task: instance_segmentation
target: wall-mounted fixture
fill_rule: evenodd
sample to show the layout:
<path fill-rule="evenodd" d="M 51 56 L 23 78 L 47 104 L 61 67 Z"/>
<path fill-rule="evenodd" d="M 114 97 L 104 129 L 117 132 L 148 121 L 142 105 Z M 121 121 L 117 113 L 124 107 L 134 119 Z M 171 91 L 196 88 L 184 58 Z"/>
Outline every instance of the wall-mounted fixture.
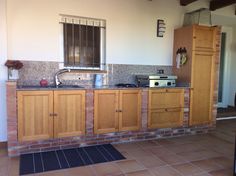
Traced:
<path fill-rule="evenodd" d="M 164 21 L 165 20 L 158 19 L 157 22 L 157 37 L 163 37 L 166 29 L 165 25 L 166 25 Z"/>

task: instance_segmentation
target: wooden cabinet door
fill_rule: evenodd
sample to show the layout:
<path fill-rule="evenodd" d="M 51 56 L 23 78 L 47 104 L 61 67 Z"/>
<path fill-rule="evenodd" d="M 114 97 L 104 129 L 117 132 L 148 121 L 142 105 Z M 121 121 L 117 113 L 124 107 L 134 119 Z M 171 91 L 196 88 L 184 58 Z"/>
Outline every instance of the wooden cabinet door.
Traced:
<path fill-rule="evenodd" d="M 18 91 L 17 93 L 18 115 L 18 140 L 21 141 L 39 140 L 48 139 L 53 137 L 53 116 L 49 116 L 53 114 L 53 91 Z"/>
<path fill-rule="evenodd" d="M 54 137 L 56 138 L 73 136 L 77 136 L 83 134 L 85 134 L 85 91 L 83 90 L 65 90 L 61 91 L 54 91 Z"/>
<path fill-rule="evenodd" d="M 202 51 L 215 51 L 216 45 L 216 39 L 217 27 L 210 27 L 204 26 L 194 25 L 193 32 L 193 50 Z"/>
<path fill-rule="evenodd" d="M 118 131 L 118 114 L 119 114 L 118 110 L 118 105 L 119 91 L 117 90 L 95 90 L 94 95 L 94 133 L 96 134 L 105 133 L 114 132 Z"/>
<path fill-rule="evenodd" d="M 214 78 L 214 65 L 215 57 L 214 53 L 198 52 L 194 52 L 193 64 L 192 69 L 192 79 L 191 86 L 192 88 L 190 98 L 190 125 L 194 125 L 206 123 L 210 122 L 212 119 L 212 110 L 213 100 Z"/>
<path fill-rule="evenodd" d="M 153 90 L 149 90 L 149 98 L 150 96 L 149 103 L 149 107 L 150 109 L 154 109 L 159 108 L 157 109 L 166 108 L 178 108 L 183 107 L 184 95 L 183 97 L 184 91 L 183 89 L 179 89 L 175 88 L 177 89 L 163 89 Z"/>
<path fill-rule="evenodd" d="M 165 108 L 167 109 L 162 109 L 150 110 L 149 112 L 149 116 L 148 127 L 151 128 L 165 128 L 178 127 L 182 126 L 183 122 L 183 108 Z"/>
<path fill-rule="evenodd" d="M 119 129 L 120 131 L 131 130 L 137 130 L 140 128 L 140 124 L 141 106 L 141 95 L 140 90 L 120 90 L 119 99 L 119 111 L 120 109 L 119 116 Z"/>

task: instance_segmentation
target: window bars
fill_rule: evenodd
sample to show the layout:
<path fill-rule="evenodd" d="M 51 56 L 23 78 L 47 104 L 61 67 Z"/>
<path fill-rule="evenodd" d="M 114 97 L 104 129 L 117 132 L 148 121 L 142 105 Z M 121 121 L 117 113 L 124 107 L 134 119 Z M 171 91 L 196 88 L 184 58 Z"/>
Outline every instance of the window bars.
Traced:
<path fill-rule="evenodd" d="M 105 65 L 105 42 L 106 22 L 105 20 L 92 18 L 74 16 L 66 15 L 61 15 L 61 21 L 60 21 L 63 25 L 63 35 L 64 57 L 64 66 L 71 68 L 92 69 L 98 69 L 103 70 Z"/>

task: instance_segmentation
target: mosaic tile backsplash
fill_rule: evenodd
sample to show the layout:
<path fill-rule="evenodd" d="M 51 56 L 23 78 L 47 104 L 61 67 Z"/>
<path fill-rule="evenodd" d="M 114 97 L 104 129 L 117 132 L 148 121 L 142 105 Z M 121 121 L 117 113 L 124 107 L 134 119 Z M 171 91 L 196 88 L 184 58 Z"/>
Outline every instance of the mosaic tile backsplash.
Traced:
<path fill-rule="evenodd" d="M 74 70 L 71 72 L 60 75 L 60 80 L 65 84 L 72 85 L 70 84 L 77 85 L 83 85 L 92 86 L 94 83 L 95 74 L 102 74 L 103 78 L 103 85 L 114 85 L 120 83 L 132 83 L 136 84 L 135 75 L 142 74 L 157 74 L 158 70 L 164 70 L 164 74 L 168 74 L 168 75 L 172 74 L 172 66 L 140 65 L 113 64 L 107 64 L 107 73 L 82 73 L 78 71 Z M 54 85 L 54 77 L 55 73 L 59 70 L 59 62 L 34 61 L 21 61 L 24 65 L 22 69 L 19 70 L 19 76 L 18 85 L 39 85 L 40 80 L 43 78 L 47 79 L 50 85 Z"/>

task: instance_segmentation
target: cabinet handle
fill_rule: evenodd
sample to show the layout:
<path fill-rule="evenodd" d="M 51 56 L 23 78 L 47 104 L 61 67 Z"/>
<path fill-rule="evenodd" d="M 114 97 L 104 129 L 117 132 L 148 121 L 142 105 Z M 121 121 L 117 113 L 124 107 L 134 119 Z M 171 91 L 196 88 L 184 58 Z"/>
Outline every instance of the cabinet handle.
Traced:
<path fill-rule="evenodd" d="M 119 112 L 119 110 L 114 111 L 117 112 Z"/>
<path fill-rule="evenodd" d="M 54 113 L 54 116 L 57 116 L 59 114 Z"/>
<path fill-rule="evenodd" d="M 49 116 L 54 116 L 54 114 L 52 113 L 50 113 Z"/>
<path fill-rule="evenodd" d="M 122 112 L 122 110 L 119 110 L 119 112 Z"/>

